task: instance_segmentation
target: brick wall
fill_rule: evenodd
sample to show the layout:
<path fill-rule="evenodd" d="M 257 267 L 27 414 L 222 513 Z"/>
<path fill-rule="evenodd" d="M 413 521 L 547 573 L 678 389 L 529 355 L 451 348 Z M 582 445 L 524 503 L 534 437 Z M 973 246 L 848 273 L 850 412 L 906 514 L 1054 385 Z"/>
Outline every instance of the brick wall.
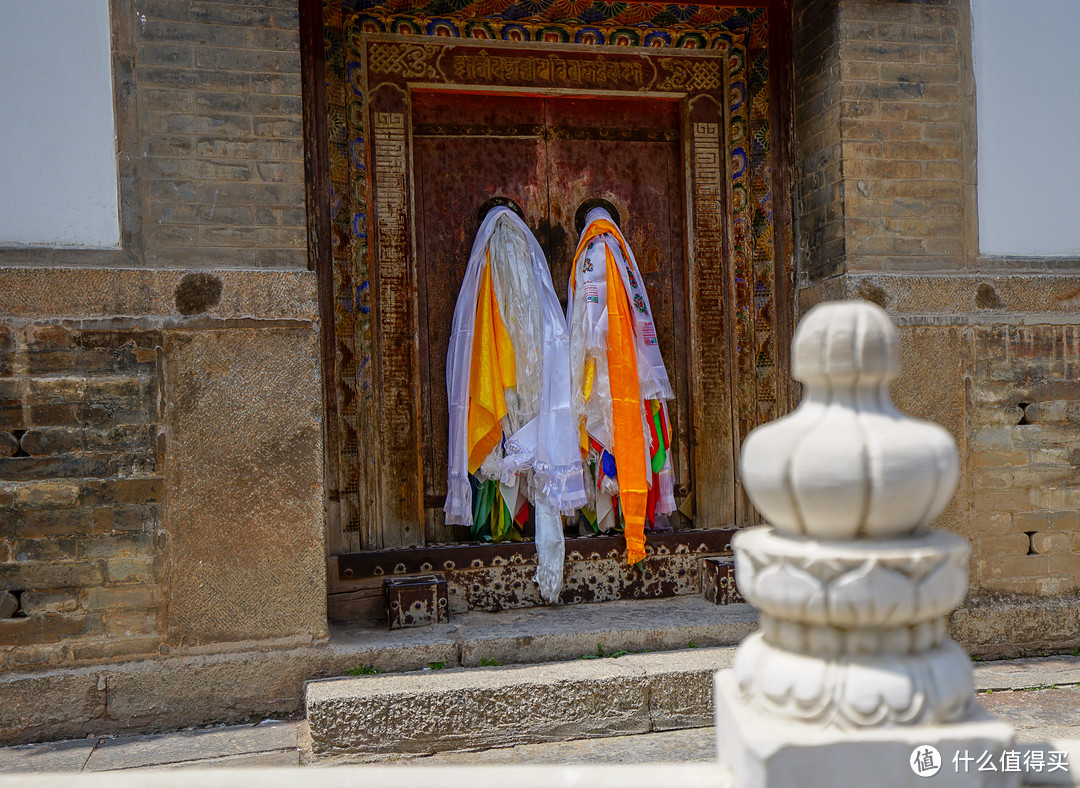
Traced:
<path fill-rule="evenodd" d="M 962 2 L 943 0 L 924 4 L 874 0 L 809 0 L 796 9 L 795 53 L 797 154 L 801 171 L 800 200 L 801 282 L 811 283 L 844 271 L 949 271 L 965 264 L 967 230 L 964 173 L 963 27 L 967 19 Z"/>
<path fill-rule="evenodd" d="M 927 5 L 891 2 L 844 2 L 840 22 L 841 117 L 847 270 L 953 270 L 964 261 L 964 189 L 962 173 L 962 112 L 960 26 L 965 21 L 960 2 L 942 2 Z"/>
<path fill-rule="evenodd" d="M 844 261 L 845 243 L 843 202 L 844 194 L 840 132 L 841 100 L 839 28 L 838 5 L 832 0 L 811 0 L 796 10 L 793 47 L 795 81 L 796 165 L 799 206 L 799 275 L 802 282 L 815 282 L 838 273 Z"/>
<path fill-rule="evenodd" d="M 194 266 L 241 265 L 304 267 L 307 261 L 298 15 L 296 0 L 264 0 L 260 3 L 190 2 L 186 0 L 135 0 L 135 78 L 141 140 L 145 259 L 148 264 Z"/>
<path fill-rule="evenodd" d="M 976 543 L 975 576 L 980 588 L 987 591 L 1050 595 L 1080 591 L 1080 399 L 1080 327 L 1041 325 L 980 328 L 972 333 L 975 356 L 971 379 L 972 534 Z"/>
<path fill-rule="evenodd" d="M 88 660 L 157 651 L 161 632 L 163 551 L 161 453 L 158 431 L 159 413 L 160 332 L 131 330 L 83 330 L 55 325 L 0 326 L 0 524 L 0 586 L 19 599 L 20 607 L 13 618 L 0 619 L 0 670 L 67 659 Z"/>

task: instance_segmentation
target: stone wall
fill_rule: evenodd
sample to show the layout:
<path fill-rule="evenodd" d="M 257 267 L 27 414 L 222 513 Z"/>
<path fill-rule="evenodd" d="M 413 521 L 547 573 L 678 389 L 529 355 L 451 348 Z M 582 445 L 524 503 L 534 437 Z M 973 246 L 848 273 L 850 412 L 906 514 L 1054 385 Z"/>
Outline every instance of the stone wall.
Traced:
<path fill-rule="evenodd" d="M 0 248 L 0 587 L 19 599 L 16 615 L 0 619 L 0 671 L 143 656 L 307 643 L 326 637 L 321 383 L 315 274 L 307 268 L 298 18 L 296 0 L 241 3 L 174 0 L 111 0 L 121 193 L 122 248 L 114 250 Z"/>
<path fill-rule="evenodd" d="M 0 651 L 0 669 L 61 659 L 91 659 L 156 650 L 163 607 L 161 558 L 164 492 L 160 435 L 160 330 L 85 330 L 59 325 L 13 327 L 0 325 L 0 455 L 0 503 L 4 508 L 4 538 L 0 540 L 0 586 L 20 599 L 21 615 L 0 622 L 0 642 L 12 648 Z"/>
<path fill-rule="evenodd" d="M 945 425 L 958 441 L 962 477 L 955 499 L 935 525 L 964 534 L 973 544 L 970 603 L 954 617 L 957 635 L 968 647 L 989 655 L 1080 644 L 1080 483 L 1073 446 L 1080 435 L 1080 345 L 1075 323 L 1080 287 L 1080 260 L 992 258 L 979 255 L 974 194 L 976 144 L 968 3 L 964 0 L 905 2 L 898 0 L 809 0 L 796 4 L 796 149 L 803 180 L 800 192 L 800 312 L 831 298 L 865 298 L 886 308 L 900 326 L 904 371 L 891 390 L 899 408 Z M 823 196 L 806 182 L 826 184 L 839 177 L 839 186 Z M 802 67 L 812 76 L 814 65 L 833 76 L 831 81 L 799 76 Z"/>

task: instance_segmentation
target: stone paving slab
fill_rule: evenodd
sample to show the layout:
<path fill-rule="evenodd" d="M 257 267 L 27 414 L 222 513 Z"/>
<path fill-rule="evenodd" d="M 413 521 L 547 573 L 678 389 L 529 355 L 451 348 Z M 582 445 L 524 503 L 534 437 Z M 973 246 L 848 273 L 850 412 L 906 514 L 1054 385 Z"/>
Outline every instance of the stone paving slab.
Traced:
<path fill-rule="evenodd" d="M 1031 729 L 1053 729 L 1080 728 L 1080 686 L 1069 686 L 1032 690 L 1017 690 L 982 693 L 977 696 L 980 703 L 987 710 L 1009 721 L 1019 731 Z"/>
<path fill-rule="evenodd" d="M 621 764 L 671 762 L 714 763 L 716 759 L 716 734 L 713 726 L 699 728 L 579 740 L 575 741 L 522 745 L 477 751 L 436 753 L 430 756 L 411 756 L 381 757 L 378 764 L 415 767 L 461 765 L 558 764 Z M 341 765 L 359 762 L 354 758 L 350 761 L 347 756 L 316 761 L 317 766 Z"/>
<path fill-rule="evenodd" d="M 86 771 L 97 771 L 127 769 L 276 751 L 291 750 L 296 760 L 297 738 L 296 724 L 291 723 L 275 723 L 255 726 L 235 726 L 206 730 L 185 731 L 169 734 L 102 739 L 85 764 Z"/>
<path fill-rule="evenodd" d="M 713 727 L 702 728 L 660 732 L 634 736 L 623 736 L 600 740 L 592 740 L 541 745 L 526 745 L 515 748 L 522 762 L 528 764 L 644 764 L 676 760 L 681 763 L 693 762 L 716 763 L 716 733 Z"/>
<path fill-rule="evenodd" d="M 218 722 L 239 723 L 265 716 L 285 716 L 302 708 L 304 681 L 347 674 L 362 664 L 378 670 L 409 671 L 434 663 L 479 665 L 481 660 L 517 664 L 573 659 L 601 648 L 606 652 L 685 648 L 691 640 L 701 646 L 736 643 L 757 626 L 757 614 L 747 605 L 717 606 L 694 595 L 654 600 L 631 600 L 460 615 L 441 625 L 391 631 L 369 627 L 333 628 L 329 643 L 270 651 L 175 656 L 72 669 L 56 669 L 30 673 L 15 672 L 0 676 L 0 746 L 130 731 L 147 733 Z"/>
<path fill-rule="evenodd" d="M 720 764 L 634 765 L 587 765 L 557 766 L 535 765 L 523 768 L 519 765 L 405 769 L 377 766 L 348 767 L 330 770 L 252 769 L 188 771 L 160 770 L 100 773 L 29 775 L 20 778 L 0 776 L 0 788 L 181 788 L 196 784 L 201 788 L 352 788 L 359 785 L 369 788 L 416 788 L 421 785 L 443 788 L 557 788 L 652 788 L 671 785 L 687 788 L 734 788 L 729 771 Z"/>
<path fill-rule="evenodd" d="M 660 693 L 650 690 L 643 723 L 649 734 L 539 744 L 494 742 L 486 752 L 444 752 L 429 758 L 385 753 L 377 757 L 382 763 L 392 758 L 415 765 L 425 763 L 525 763 L 526 756 L 534 762 L 622 762 L 640 752 L 649 759 L 682 760 L 712 759 L 712 727 L 659 733 L 667 722 L 681 717 L 684 724 L 711 725 L 711 693 L 701 694 L 701 687 L 711 687 L 711 672 L 730 665 L 734 648 L 702 648 L 673 653 L 633 654 L 613 659 L 572 661 L 587 672 L 597 665 L 617 669 L 619 675 L 643 676 L 650 689 L 669 677 L 677 688 Z M 1014 724 L 1018 730 L 1018 742 L 1035 745 L 1051 739 L 1080 739 L 1080 659 L 1073 657 L 1053 657 L 974 664 L 977 685 L 998 690 L 979 693 L 983 706 Z M 223 767 L 296 764 L 297 730 L 304 722 L 279 726 L 241 726 L 203 731 L 187 731 L 155 736 L 105 739 L 95 756 L 94 768 L 105 768 L 106 758 L 127 758 L 132 767 L 143 762 L 157 766 L 219 769 Z M 0 748 L 0 775 L 35 771 L 77 771 L 87 764 L 101 736 L 64 742 Z M 230 750 L 219 735 L 235 730 L 244 731 L 256 752 L 239 752 L 249 745 L 235 744 Z M 505 668 L 447 671 L 444 676 L 533 669 L 525 665 Z M 354 758 L 319 758 L 315 765 L 334 765 Z M 1032 691 L 1003 691 L 999 688 L 1043 687 Z M 278 737 L 287 728 L 292 728 L 282 749 Z M 441 672 L 427 671 L 417 675 L 437 678 Z M 361 682 L 386 678 L 367 676 L 352 680 Z M 1080 773 L 1080 750 L 1073 762 Z M 558 664 L 539 667 L 558 672 Z"/>
<path fill-rule="evenodd" d="M 973 664 L 976 689 L 980 691 L 987 690 L 1017 689 L 1069 684 L 1080 684 L 1080 657 L 1068 656 L 1051 656 L 1047 657 L 979 662 Z"/>
<path fill-rule="evenodd" d="M 299 754 L 296 749 L 261 753 L 253 753 L 216 759 L 192 761 L 170 764 L 154 768 L 173 769 L 215 769 L 228 768 L 232 769 L 241 768 L 247 769 L 262 768 L 298 768 L 300 764 Z"/>
<path fill-rule="evenodd" d="M 529 745 L 475 752 L 442 753 L 427 757 L 407 757 L 396 760 L 380 762 L 378 766 L 401 766 L 425 770 L 444 766 L 547 765 L 654 764 L 667 762 L 678 763 L 716 763 L 716 728 L 710 727 L 690 730 L 655 733 L 571 742 Z M 1024 788 L 1048 788 L 1075 785 L 1080 771 L 1080 739 L 1060 739 L 1054 736 L 1047 736 L 1033 743 L 1016 746 L 1022 757 L 1025 749 L 1054 750 L 1066 752 L 1070 770 L 1025 775 Z M 666 784 L 680 784 L 674 775 Z"/>
<path fill-rule="evenodd" d="M 0 773 L 51 772 L 76 772 L 81 770 L 89 758 L 99 739 L 93 738 L 4 748 L 0 749 Z"/>

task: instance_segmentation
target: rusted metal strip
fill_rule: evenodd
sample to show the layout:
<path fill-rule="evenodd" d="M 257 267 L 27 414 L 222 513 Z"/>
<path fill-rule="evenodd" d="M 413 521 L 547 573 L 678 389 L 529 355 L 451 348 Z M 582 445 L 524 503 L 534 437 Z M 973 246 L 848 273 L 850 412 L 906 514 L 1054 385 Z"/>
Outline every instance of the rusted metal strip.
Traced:
<path fill-rule="evenodd" d="M 362 578 L 425 572 L 462 570 L 536 563 L 535 545 L 531 542 L 503 542 L 491 544 L 466 544 L 345 554 L 338 557 L 338 571 L 340 580 L 357 580 Z M 738 529 L 712 529 L 647 535 L 646 555 L 701 554 L 721 553 L 729 550 L 731 536 Z M 625 551 L 625 539 L 621 535 L 566 539 L 566 561 L 572 562 L 619 558 Z"/>

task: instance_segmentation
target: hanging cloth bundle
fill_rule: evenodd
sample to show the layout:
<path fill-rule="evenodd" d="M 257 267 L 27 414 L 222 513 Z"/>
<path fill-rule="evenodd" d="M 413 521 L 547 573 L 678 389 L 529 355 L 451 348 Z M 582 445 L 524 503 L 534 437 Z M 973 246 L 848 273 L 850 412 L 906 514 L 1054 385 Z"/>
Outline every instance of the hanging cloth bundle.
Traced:
<path fill-rule="evenodd" d="M 570 400 L 569 337 L 543 252 L 525 224 L 514 212 L 500 205 L 487 214 L 476 236 L 455 308 L 447 359 L 447 387 L 449 403 L 448 493 L 444 509 L 447 523 L 472 526 L 478 517 L 491 518 L 493 539 L 510 535 L 527 499 L 534 505 L 538 566 L 536 578 L 543 599 L 557 602 L 563 580 L 564 545 L 560 513 L 571 514 L 586 502 Z"/>
<path fill-rule="evenodd" d="M 571 335 L 572 400 L 581 454 L 585 459 L 586 491 L 590 504 L 583 514 L 603 532 L 623 520 L 629 564 L 644 559 L 645 525 L 675 510 L 669 424 L 666 402 L 673 394 L 660 353 L 650 305 L 637 263 L 628 245 L 606 209 L 597 207 L 588 212 L 570 277 L 567 314 Z"/>

